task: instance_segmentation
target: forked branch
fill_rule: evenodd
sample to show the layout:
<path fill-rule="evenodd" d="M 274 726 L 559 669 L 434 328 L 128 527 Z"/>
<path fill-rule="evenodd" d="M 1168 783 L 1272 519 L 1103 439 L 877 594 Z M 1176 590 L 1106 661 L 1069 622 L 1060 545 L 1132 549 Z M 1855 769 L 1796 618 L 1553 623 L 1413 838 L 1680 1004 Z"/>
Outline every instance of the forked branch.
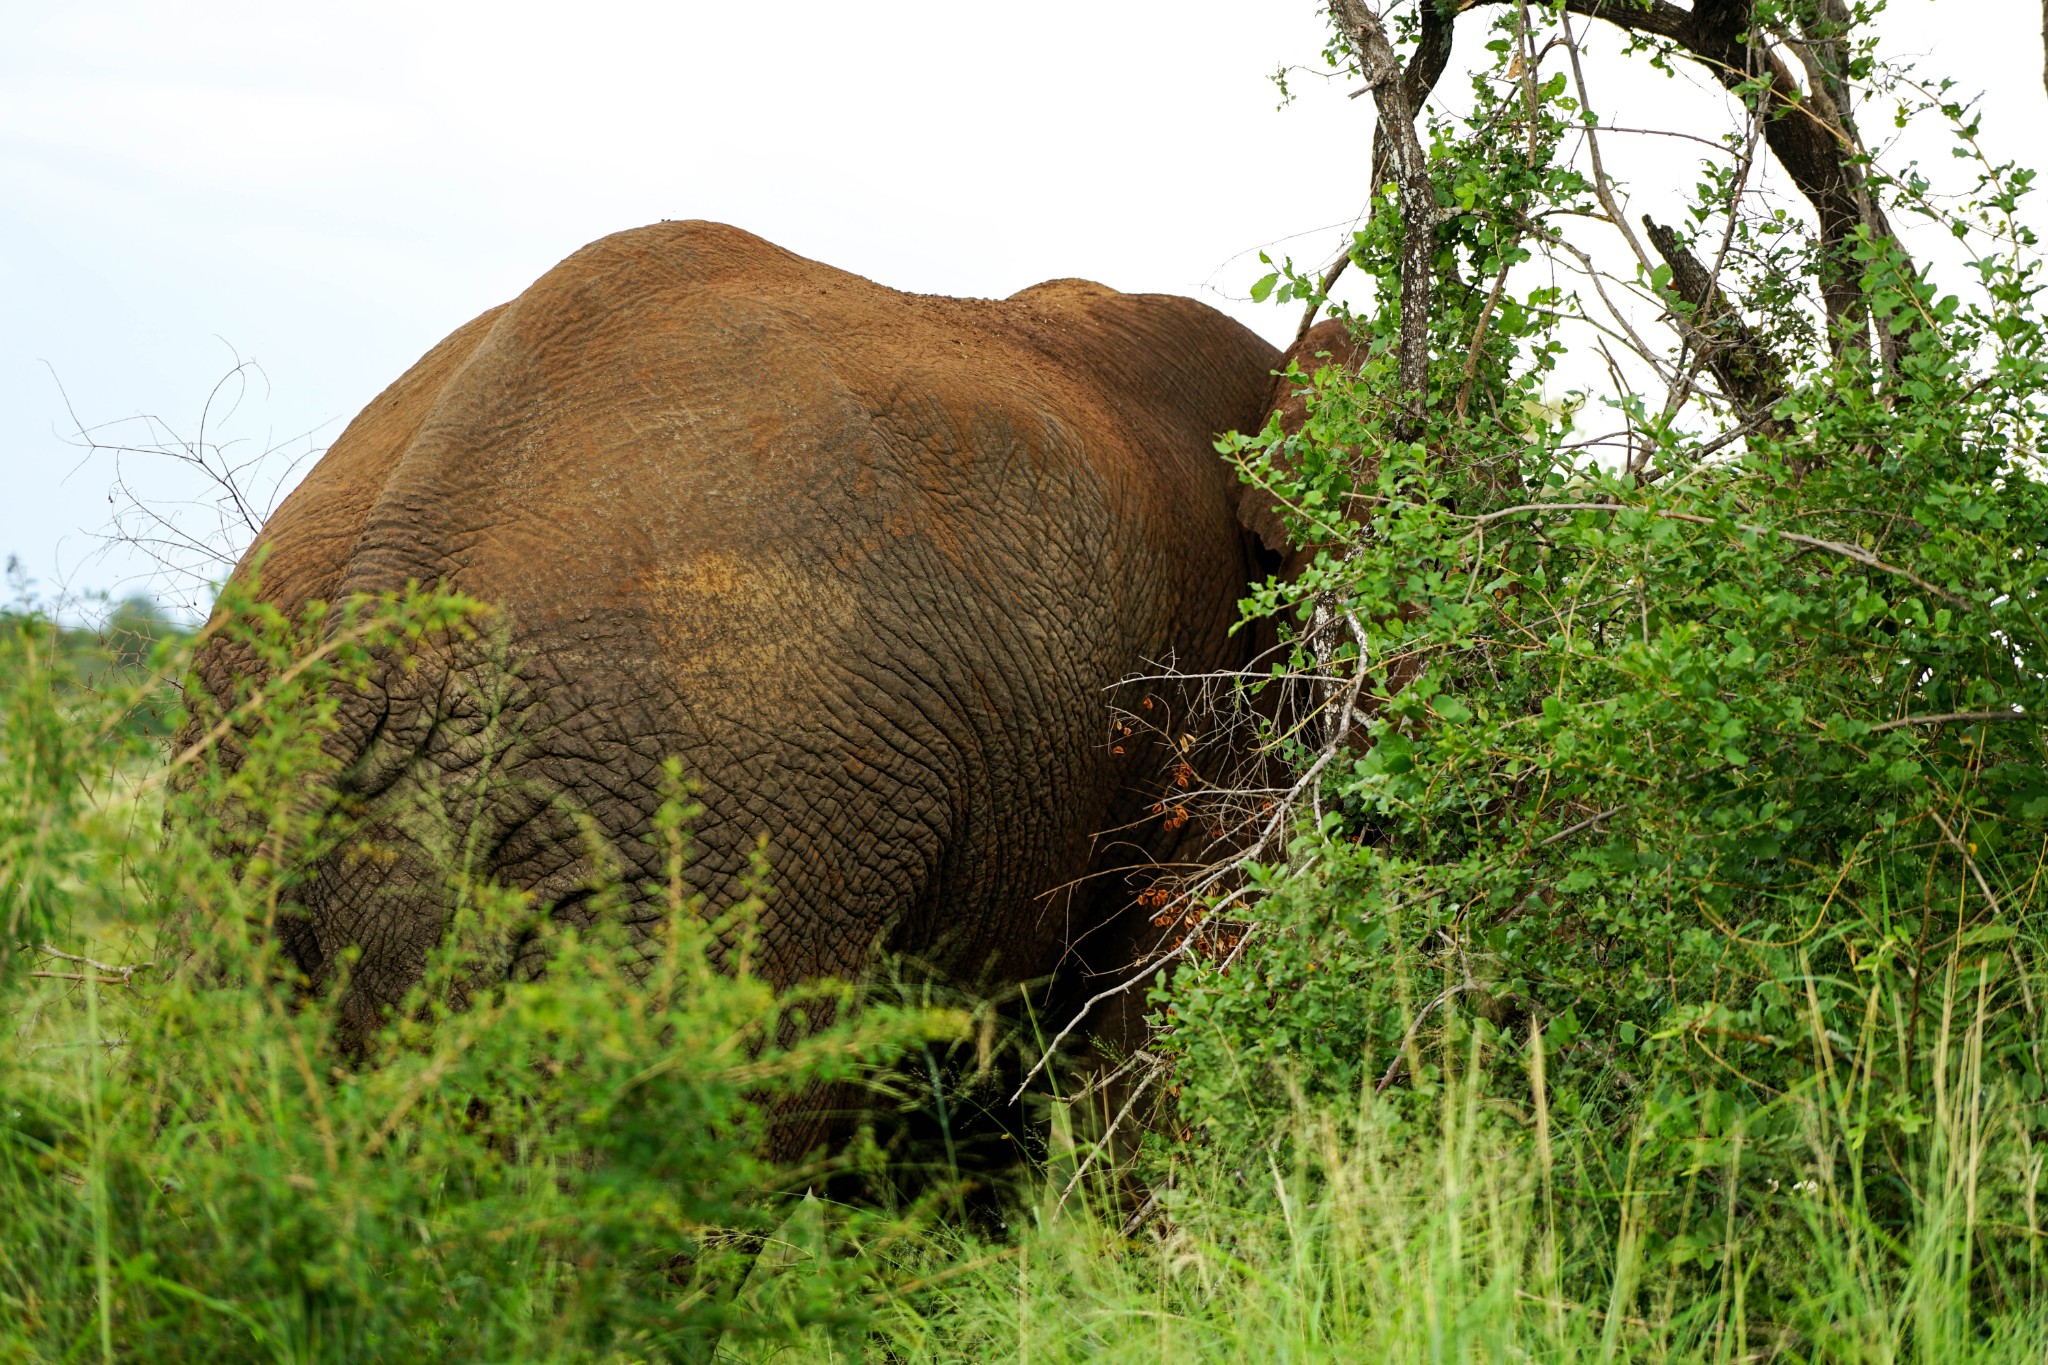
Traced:
<path fill-rule="evenodd" d="M 1419 41 L 1402 74 L 1401 92 L 1410 128 L 1447 67 L 1452 49 L 1456 14 L 1463 6 L 1462 0 L 1422 0 Z M 1350 261 L 1350 243 L 1327 269 L 1298 327 L 1292 344 L 1297 348 L 1312 327 L 1325 298 Z M 1375 125 L 1370 183 L 1370 201 L 1376 208 L 1393 154 L 1384 117 Z M 1372 86 L 1353 92 L 1353 96 L 1374 91 Z"/>
<path fill-rule="evenodd" d="M 1756 29 L 1753 0 L 1698 0 L 1690 10 L 1663 0 L 1565 0 L 1568 12 L 1607 21 L 1631 32 L 1665 39 L 1705 68 L 1728 90 L 1757 89 L 1766 144 L 1815 212 L 1823 255 L 1821 288 L 1836 348 L 1855 340 L 1869 322 L 1857 267 L 1848 247 L 1859 224 L 1878 239 L 1897 239 L 1869 191 L 1861 167 L 1863 155 L 1848 117 L 1846 87 L 1826 60 L 1818 61 L 1815 95 L 1804 93 L 1786 63 Z M 1918 318 L 1901 313 L 1878 340 L 1888 359 L 1893 359 Z M 1808 45 L 1827 55 L 1839 49 L 1838 24 L 1830 23 L 1828 35 L 1807 35 Z M 1496 5 L 1509 0 L 1474 0 Z"/>

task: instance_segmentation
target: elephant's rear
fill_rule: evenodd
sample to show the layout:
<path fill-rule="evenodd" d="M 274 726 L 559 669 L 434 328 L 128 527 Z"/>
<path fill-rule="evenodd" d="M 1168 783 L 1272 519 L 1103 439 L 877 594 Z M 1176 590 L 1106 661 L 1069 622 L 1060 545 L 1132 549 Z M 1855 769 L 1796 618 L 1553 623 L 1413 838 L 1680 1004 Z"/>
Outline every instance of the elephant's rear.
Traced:
<path fill-rule="evenodd" d="M 1040 289 L 1006 305 L 906 297 L 714 225 L 666 224 L 606 239 L 571 257 L 512 304 L 459 331 L 367 410 L 267 529 L 263 595 L 283 604 L 439 581 L 493 605 L 502 633 L 430 645 L 424 668 L 391 671 L 346 704 L 336 743 L 368 815 L 365 838 L 321 867 L 291 944 L 317 978 L 348 944 L 363 946 L 352 1015 L 363 1026 L 405 991 L 447 918 L 450 852 L 568 917 L 606 874 L 633 885 L 655 869 L 648 836 L 671 755 L 702 790 L 692 882 L 718 905 L 736 894 L 758 836 L 769 838 L 774 893 L 762 933 L 762 969 L 779 981 L 860 970 L 878 941 L 1011 981 L 1051 971 L 1101 905 L 1042 896 L 1090 870 L 1094 835 L 1126 820 L 1133 778 L 1103 743 L 1103 687 L 1156 659 L 1216 667 L 1233 658 L 1227 628 L 1247 571 L 1227 474 L 1206 447 L 1212 432 L 1257 422 L 1272 352 L 1221 318 L 1080 287 Z M 577 832 L 602 831 L 603 860 Z M 1163 337 L 1181 356 L 1147 354 Z"/>

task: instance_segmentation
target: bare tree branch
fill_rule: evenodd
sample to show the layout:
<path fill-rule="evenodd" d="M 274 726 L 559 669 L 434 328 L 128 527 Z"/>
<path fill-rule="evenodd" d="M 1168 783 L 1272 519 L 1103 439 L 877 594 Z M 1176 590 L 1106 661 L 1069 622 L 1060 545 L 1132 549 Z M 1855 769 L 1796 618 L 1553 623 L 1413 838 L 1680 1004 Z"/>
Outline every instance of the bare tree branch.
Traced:
<path fill-rule="evenodd" d="M 185 430 L 158 416 L 140 415 L 90 425 L 80 416 L 54 367 L 49 370 L 71 426 L 70 442 L 91 458 L 110 460 L 112 520 L 100 537 L 103 554 L 123 546 L 145 554 L 155 565 L 153 596 L 168 589 L 179 606 L 202 615 L 212 599 L 214 585 L 226 575 L 258 533 L 300 467 L 323 452 L 316 427 L 284 441 L 253 442 L 223 435 L 223 428 L 234 428 L 253 381 L 268 382 L 256 362 L 235 355 L 232 367 L 210 388 L 193 427 Z M 164 479 L 176 479 L 175 495 L 162 490 Z"/>
<path fill-rule="evenodd" d="M 1822 4 L 1828 36 L 1809 36 L 1820 75 L 1814 98 L 1802 92 L 1789 67 L 1755 30 L 1753 0 L 1698 0 L 1690 11 L 1663 0 L 1565 0 L 1568 12 L 1605 20 L 1632 32 L 1667 39 L 1709 71 L 1730 91 L 1761 81 L 1765 143 L 1815 211 L 1823 254 L 1822 292 L 1836 348 L 1852 342 L 1868 323 L 1857 265 L 1846 248 L 1859 224 L 1879 238 L 1897 239 L 1868 191 L 1860 166 L 1861 150 L 1847 116 L 1847 90 L 1828 62 L 1840 46 L 1833 36 L 1843 12 L 1839 5 Z M 1915 320 L 1904 318 L 1879 341 L 1888 358 L 1895 358 Z M 1499 4 L 1509 0 L 1474 0 L 1478 3 Z"/>

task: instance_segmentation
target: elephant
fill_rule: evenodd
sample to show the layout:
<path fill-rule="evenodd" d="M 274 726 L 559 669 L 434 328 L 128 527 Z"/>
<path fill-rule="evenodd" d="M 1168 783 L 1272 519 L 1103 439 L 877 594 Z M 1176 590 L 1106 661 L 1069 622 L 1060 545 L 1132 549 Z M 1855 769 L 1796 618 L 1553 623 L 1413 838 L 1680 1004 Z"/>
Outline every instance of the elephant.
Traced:
<path fill-rule="evenodd" d="M 387 855 L 328 857 L 279 931 L 291 961 L 317 986 L 359 949 L 341 1008 L 344 1028 L 368 1030 L 415 985 L 451 914 L 445 875 L 395 814 L 425 783 L 465 783 L 488 760 L 502 770 L 474 817 L 480 871 L 575 923 L 601 873 L 587 828 L 632 885 L 657 876 L 661 853 L 649 840 L 671 755 L 701 792 L 688 880 L 714 910 L 738 896 L 764 836 L 772 890 L 757 930 L 753 969 L 775 984 L 861 975 L 885 948 L 1000 983 L 1045 982 L 1051 1001 L 1091 989 L 1150 949 L 1158 934 L 1121 873 L 1172 860 L 1188 832 L 1157 816 L 1158 757 L 1115 742 L 1105 717 L 1111 688 L 1169 662 L 1190 675 L 1243 668 L 1255 645 L 1236 625 L 1246 587 L 1276 566 L 1274 517 L 1214 451 L 1219 432 L 1257 429 L 1286 393 L 1277 349 L 1224 314 L 1193 300 L 1055 279 L 998 301 L 903 294 L 714 222 L 666 221 L 599 239 L 437 345 L 362 411 L 264 526 L 236 573 L 278 608 L 437 583 L 490 604 L 510 636 L 504 657 L 445 641 L 342 697 L 333 738 L 340 783 Z M 1091 1022 L 1124 1047 L 1142 1037 L 1142 1000 L 1125 997 Z M 225 649 L 201 658 L 200 678 L 219 691 L 239 662 Z M 509 719 L 520 740 L 494 753 L 485 732 Z M 798 1127 L 784 1142 L 799 1150 L 823 1131 Z"/>

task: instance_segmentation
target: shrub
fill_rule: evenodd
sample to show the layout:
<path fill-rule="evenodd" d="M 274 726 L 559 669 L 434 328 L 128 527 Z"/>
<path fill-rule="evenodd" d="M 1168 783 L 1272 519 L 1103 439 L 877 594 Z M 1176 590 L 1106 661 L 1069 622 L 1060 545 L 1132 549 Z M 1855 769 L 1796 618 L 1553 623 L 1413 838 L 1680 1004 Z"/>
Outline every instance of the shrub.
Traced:
<path fill-rule="evenodd" d="M 1550 283 L 1504 292 L 1515 262 L 1561 247 L 1560 215 L 1613 216 L 1595 180 L 1552 159 L 1582 113 L 1565 78 L 1520 80 L 1552 14 L 1503 18 L 1463 127 L 1438 116 L 1428 160 L 1438 227 L 1428 393 L 1402 396 L 1401 242 L 1414 217 L 1377 213 L 1351 255 L 1378 282 L 1378 302 L 1351 322 L 1371 356 L 1360 371 L 1296 372 L 1310 399 L 1306 425 L 1224 442 L 1247 478 L 1279 496 L 1315 562 L 1247 603 L 1289 631 L 1309 716 L 1271 738 L 1297 775 L 1290 843 L 1266 850 L 1234 965 L 1187 961 L 1159 996 L 1184 1125 L 1237 1167 L 1282 1160 L 1298 1109 L 1379 1107 L 1429 1125 L 1454 1073 L 1514 1142 L 1534 1143 L 1540 1108 L 1560 1156 L 1557 1192 L 1585 1226 L 1629 1219 L 1653 1263 L 1693 1268 L 1705 1293 L 1759 1233 L 1806 1217 L 1762 1192 L 1819 1188 L 1850 1230 L 1834 1246 L 1875 1283 L 1906 1284 L 1931 1238 L 1962 1268 L 1954 1313 L 1995 1312 L 2039 1296 L 2048 941 L 2041 882 L 2048 860 L 2043 601 L 2048 494 L 2039 459 L 2048 363 L 2033 237 L 2012 216 L 2031 174 L 1983 161 L 1973 194 L 1951 211 L 1912 179 L 1868 181 L 1896 212 L 1925 211 L 1974 245 L 1972 302 L 1944 294 L 1867 226 L 1834 257 L 1787 248 L 1785 218 L 1749 212 L 1728 175 L 1708 174 L 1692 215 L 1704 241 L 1733 241 L 1724 279 L 1756 319 L 1736 322 L 1727 293 L 1687 300 L 1663 266 L 1635 278 L 1682 326 L 1669 403 L 1616 394 L 1622 457 L 1567 441 L 1566 404 L 1544 396 L 1575 302 Z M 1743 411 L 1739 371 L 1719 373 L 1723 436 L 1678 418 L 1736 334 L 1775 378 L 1767 406 Z M 1859 71 L 1919 116 L 1954 118 L 1960 155 L 1975 155 L 1975 124 L 1944 94 L 1884 80 L 1858 46 Z M 1794 1314 L 1810 1264 L 1766 1252 L 1751 1294 L 1755 1311 Z M 1845 258 L 1863 313 L 1817 324 L 1809 288 Z M 1291 273 L 1292 296 L 1313 297 L 1319 282 Z"/>
<path fill-rule="evenodd" d="M 715 970 L 715 941 L 760 909 L 758 894 L 714 922 L 674 877 L 644 891 L 667 909 L 651 943 L 625 944 L 611 915 L 584 932 L 543 928 L 547 968 L 537 979 L 489 983 L 470 973 L 480 947 L 527 910 L 519 894 L 478 886 L 417 991 L 362 1059 L 337 1044 L 335 993 L 312 998 L 282 958 L 272 929 L 313 857 L 342 833 L 331 803 L 318 797 L 334 761 L 321 750 L 334 699 L 379 650 L 402 650 L 428 632 L 466 629 L 474 608 L 460 599 L 417 591 L 286 620 L 239 597 L 226 603 L 207 630 L 231 633 L 258 665 L 223 709 L 189 718 L 171 753 L 119 720 L 182 668 L 187 648 L 166 642 L 146 678 L 91 693 L 56 685 L 50 664 L 53 627 L 31 615 L 12 620 L 0 642 L 0 829 L 8 955 L 0 970 L 0 1357 L 288 1360 L 662 1358 L 705 1352 L 720 1333 L 784 1333 L 813 1324 L 858 1328 L 866 1262 L 837 1254 L 847 1238 L 889 1235 L 883 1215 L 808 1216 L 809 1251 L 739 1292 L 756 1247 L 785 1219 L 786 1199 L 831 1166 L 778 1171 L 761 1160 L 765 1105 L 821 1082 L 858 1080 L 908 1046 L 959 1031 L 959 1018 L 939 1011 L 869 1007 L 833 982 L 780 993 L 745 972 Z M 676 771 L 658 826 L 674 871 L 686 856 L 690 807 Z M 212 746 L 232 735 L 236 762 L 209 762 Z"/>

